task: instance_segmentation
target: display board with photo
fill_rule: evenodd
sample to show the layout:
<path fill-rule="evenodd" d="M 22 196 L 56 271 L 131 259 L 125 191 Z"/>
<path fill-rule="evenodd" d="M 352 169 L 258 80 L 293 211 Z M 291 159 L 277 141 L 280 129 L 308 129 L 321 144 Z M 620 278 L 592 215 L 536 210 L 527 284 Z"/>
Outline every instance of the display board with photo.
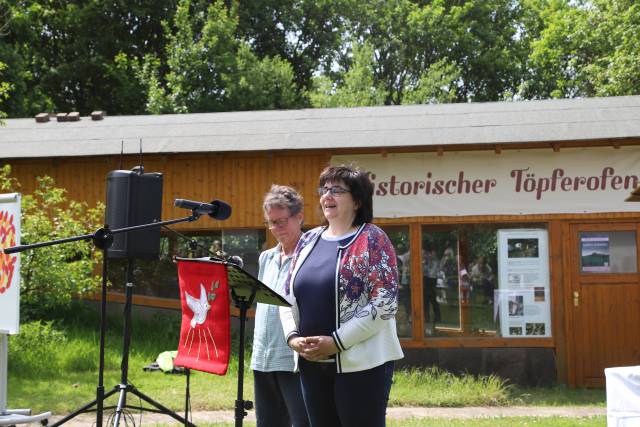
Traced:
<path fill-rule="evenodd" d="M 495 292 L 494 317 L 500 319 L 501 336 L 506 337 L 551 337 L 548 244 L 547 230 L 541 229 L 503 229 L 498 231 L 498 288 Z"/>

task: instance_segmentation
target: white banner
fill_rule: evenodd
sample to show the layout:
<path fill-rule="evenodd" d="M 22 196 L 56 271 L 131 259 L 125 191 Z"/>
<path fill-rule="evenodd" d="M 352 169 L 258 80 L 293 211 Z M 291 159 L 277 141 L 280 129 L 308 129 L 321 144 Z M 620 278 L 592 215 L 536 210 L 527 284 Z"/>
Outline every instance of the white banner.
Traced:
<path fill-rule="evenodd" d="M 0 250 L 0 334 L 17 334 L 19 329 L 19 291 L 20 269 L 20 257 L 16 254 L 6 254 Z M 21 195 L 17 193 L 10 194 L 0 194 L 0 249 L 15 246 L 20 244 Z"/>
<path fill-rule="evenodd" d="M 446 216 L 512 214 L 576 213 L 638 211 L 640 206 L 623 200 L 640 184 L 640 147 L 625 146 L 618 149 L 612 147 L 564 148 L 557 152 L 550 149 L 504 150 L 499 155 L 492 151 L 445 152 L 441 157 L 434 153 L 400 153 L 332 156 L 331 163 L 335 165 L 353 163 L 368 171 L 374 184 L 374 217 Z"/>

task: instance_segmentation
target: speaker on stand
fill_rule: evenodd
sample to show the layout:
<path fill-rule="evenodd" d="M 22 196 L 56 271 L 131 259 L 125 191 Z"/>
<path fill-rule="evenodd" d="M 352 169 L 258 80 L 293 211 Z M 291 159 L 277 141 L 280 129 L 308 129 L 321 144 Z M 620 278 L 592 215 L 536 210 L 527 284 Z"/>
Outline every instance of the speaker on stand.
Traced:
<path fill-rule="evenodd" d="M 115 409 L 113 419 L 109 421 L 114 427 L 118 426 L 127 409 L 132 409 L 163 413 L 172 417 L 184 425 L 193 426 L 186 418 L 186 412 L 184 418 L 144 394 L 128 382 L 128 370 L 132 316 L 131 312 L 134 283 L 134 259 L 158 259 L 160 247 L 160 226 L 113 234 L 113 242 L 105 252 L 107 259 L 127 259 L 124 314 L 123 342 L 120 383 L 109 392 L 104 393 L 100 377 L 97 402 L 100 413 L 104 409 Z M 105 221 L 107 229 L 114 230 L 152 223 L 161 221 L 163 177 L 161 173 L 145 173 L 142 165 L 129 170 L 115 170 L 108 173 L 107 178 Z M 133 394 L 152 407 L 132 406 L 127 404 L 127 393 Z M 117 406 L 102 408 L 103 400 L 117 393 L 119 394 Z M 60 422 L 62 423 L 77 414 L 72 414 Z"/>
<path fill-rule="evenodd" d="M 161 173 L 144 173 L 143 168 L 139 166 L 130 171 L 124 170 L 115 170 L 107 173 L 107 189 L 105 223 L 112 229 L 118 229 L 160 221 L 162 205 L 162 192 L 163 178 Z M 113 243 L 108 252 L 109 258 L 146 259 L 157 259 L 159 254 L 160 240 L 160 227 L 151 227 L 143 230 L 117 234 L 114 235 Z"/>

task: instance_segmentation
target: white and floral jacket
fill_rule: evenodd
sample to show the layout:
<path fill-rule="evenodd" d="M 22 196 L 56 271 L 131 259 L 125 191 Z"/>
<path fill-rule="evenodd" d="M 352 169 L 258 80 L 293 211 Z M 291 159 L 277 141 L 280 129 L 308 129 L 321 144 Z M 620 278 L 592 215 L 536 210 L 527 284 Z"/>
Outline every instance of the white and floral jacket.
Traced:
<path fill-rule="evenodd" d="M 387 361 L 401 359 L 403 354 L 397 335 L 395 317 L 398 305 L 398 277 L 396 256 L 391 242 L 383 230 L 373 224 L 367 223 L 362 225 L 346 244 L 338 247 L 335 282 L 336 308 L 335 329 L 332 335 L 339 351 L 336 355 L 336 368 L 339 373 L 363 371 L 381 365 Z M 298 242 L 293 258 L 290 272 L 285 287 L 285 297 L 293 307 L 281 307 L 280 315 L 286 340 L 297 333 L 297 327 L 299 316 L 294 293 L 292 288 L 296 274 L 326 227 L 319 227 L 305 233 Z"/>

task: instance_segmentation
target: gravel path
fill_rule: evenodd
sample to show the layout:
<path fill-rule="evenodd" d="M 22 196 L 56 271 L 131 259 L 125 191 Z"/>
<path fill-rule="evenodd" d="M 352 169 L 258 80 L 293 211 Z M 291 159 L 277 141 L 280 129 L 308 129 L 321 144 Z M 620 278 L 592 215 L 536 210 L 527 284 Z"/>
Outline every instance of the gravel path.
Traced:
<path fill-rule="evenodd" d="M 407 418 L 444 418 L 461 419 L 503 417 L 534 416 L 543 417 L 547 416 L 580 417 L 602 415 L 606 415 L 606 408 L 589 406 L 567 407 L 542 407 L 520 406 L 511 406 L 507 407 L 475 407 L 453 408 L 395 407 L 387 408 L 388 418 L 402 419 Z M 193 413 L 193 420 L 194 424 L 217 421 L 234 422 L 234 412 L 229 410 L 224 411 L 199 411 Z M 181 425 L 168 416 L 146 412 L 142 414 L 142 423 L 140 423 L 140 412 L 134 415 L 136 425 L 152 425 L 159 423 L 170 425 Z M 64 424 L 67 427 L 86 427 L 95 424 L 95 414 L 83 414 Z M 254 411 L 249 411 L 249 415 L 243 420 L 248 421 L 255 421 Z M 59 416 L 53 416 L 49 421 L 49 425 L 62 418 Z M 102 424 L 107 427 L 106 415 Z M 124 426 L 124 421 L 119 424 Z M 35 426 L 39 424 L 31 424 Z"/>

